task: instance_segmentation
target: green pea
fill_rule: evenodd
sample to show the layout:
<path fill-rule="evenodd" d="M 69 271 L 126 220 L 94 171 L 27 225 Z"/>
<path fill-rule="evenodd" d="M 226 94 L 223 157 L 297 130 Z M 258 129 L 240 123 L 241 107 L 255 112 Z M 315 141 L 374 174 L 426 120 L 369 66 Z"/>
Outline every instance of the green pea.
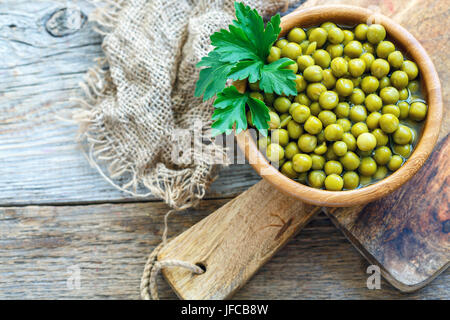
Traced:
<path fill-rule="evenodd" d="M 354 136 L 351 133 L 345 132 L 342 137 L 342 141 L 347 145 L 347 149 L 350 151 L 355 151 L 356 149 L 356 140 Z"/>
<path fill-rule="evenodd" d="M 382 109 L 382 114 L 391 114 L 399 118 L 400 114 L 400 110 L 398 106 L 391 104 L 389 105 L 385 105 Z"/>
<path fill-rule="evenodd" d="M 361 134 L 360 134 L 357 139 L 357 145 L 360 150 L 365 151 L 369 151 L 373 150 L 376 146 L 377 140 L 376 142 L 376 138 L 373 134 L 366 132 Z"/>
<path fill-rule="evenodd" d="M 412 132 L 409 127 L 408 127 L 404 125 L 399 125 L 398 129 L 394 132 L 393 137 L 393 139 L 396 144 L 403 145 L 410 143 L 412 139 Z"/>
<path fill-rule="evenodd" d="M 298 145 L 301 151 L 306 152 L 308 153 L 313 151 L 316 148 L 317 144 L 317 137 L 313 135 L 307 134 L 302 134 L 298 140 Z"/>
<path fill-rule="evenodd" d="M 284 150 L 280 145 L 275 143 L 272 143 L 268 145 L 266 152 L 266 154 L 269 160 L 273 162 L 277 162 L 283 159 L 284 157 Z"/>
<path fill-rule="evenodd" d="M 304 125 L 304 128 L 308 133 L 313 134 L 318 134 L 322 129 L 322 123 L 318 118 L 314 116 L 310 116 L 307 120 Z"/>
<path fill-rule="evenodd" d="M 331 60 L 331 58 L 328 52 L 322 49 L 319 49 L 314 52 L 312 56 L 316 64 L 320 66 L 320 67 L 324 69 L 329 67 Z"/>
<path fill-rule="evenodd" d="M 389 41 L 381 41 L 377 46 L 376 53 L 378 57 L 383 58 L 388 58 L 389 54 L 393 53 L 395 51 L 395 47 L 393 43 Z"/>
<path fill-rule="evenodd" d="M 287 38 L 290 42 L 295 42 L 300 43 L 304 40 L 306 39 L 306 34 L 303 29 L 296 27 L 289 31 Z"/>
<path fill-rule="evenodd" d="M 395 52 L 391 52 L 388 56 L 388 62 L 390 63 L 391 67 L 396 68 L 396 69 L 401 68 L 401 67 L 403 63 L 403 56 L 401 52 L 399 51 L 393 51 Z"/>
<path fill-rule="evenodd" d="M 389 86 L 390 87 L 386 87 L 380 90 L 380 96 L 383 101 L 384 104 L 394 104 L 398 102 L 399 98 L 399 93 L 397 89 Z"/>
<path fill-rule="evenodd" d="M 324 157 L 320 155 L 316 154 L 311 154 L 312 163 L 312 167 L 310 167 L 314 170 L 319 170 L 323 169 L 324 166 L 326 161 Z"/>
<path fill-rule="evenodd" d="M 413 102 L 410 106 L 409 113 L 409 117 L 413 120 L 417 121 L 421 121 L 424 119 L 425 119 L 427 112 L 427 107 L 424 103 L 420 102 Z"/>
<path fill-rule="evenodd" d="M 294 142 L 290 142 L 285 148 L 285 157 L 288 159 L 292 159 L 294 155 L 300 153 L 300 151 L 296 143 Z"/>
<path fill-rule="evenodd" d="M 289 41 L 285 39 L 282 39 L 278 40 L 275 44 L 275 46 L 281 49 L 286 46 L 289 42 Z"/>
<path fill-rule="evenodd" d="M 324 69 L 322 73 L 323 77 L 322 82 L 325 86 L 327 89 L 331 89 L 335 87 L 336 83 L 336 79 L 333 74 L 330 68 L 325 70 Z"/>
<path fill-rule="evenodd" d="M 319 104 L 318 102 L 315 102 L 310 105 L 311 116 L 312 115 L 317 116 L 322 110 L 322 109 Z"/>
<path fill-rule="evenodd" d="M 364 53 L 359 57 L 365 62 L 365 70 L 367 73 L 370 69 L 372 64 L 375 59 L 374 55 L 372 53 L 368 52 Z"/>
<path fill-rule="evenodd" d="M 258 148 L 261 152 L 266 150 L 267 146 L 270 144 L 270 137 L 260 137 L 262 138 L 258 139 Z"/>
<path fill-rule="evenodd" d="M 399 102 L 398 105 L 400 112 L 400 113 L 399 119 L 403 119 L 401 120 L 407 119 L 409 115 L 409 111 L 410 107 L 408 103 L 405 101 L 401 101 L 403 102 Z"/>
<path fill-rule="evenodd" d="M 308 106 L 311 104 L 311 101 L 306 94 L 302 93 L 300 94 L 299 94 L 295 97 L 294 101 L 300 104 Z"/>
<path fill-rule="evenodd" d="M 280 127 L 281 120 L 280 119 L 277 113 L 272 111 L 268 113 L 270 114 L 269 115 L 270 119 L 268 123 L 270 129 L 275 129 Z"/>
<path fill-rule="evenodd" d="M 384 146 L 388 144 L 389 138 L 387 134 L 382 131 L 382 129 L 378 128 L 374 130 L 373 129 L 372 134 L 376 137 L 377 141 L 377 147 Z"/>
<path fill-rule="evenodd" d="M 379 111 L 381 108 L 383 104 L 382 100 L 378 95 L 371 93 L 373 94 L 369 94 L 365 99 L 365 105 L 368 111 L 373 112 Z"/>
<path fill-rule="evenodd" d="M 328 32 L 332 29 L 335 28 L 337 28 L 336 24 L 332 22 L 324 22 L 320 27 L 324 29 Z"/>
<path fill-rule="evenodd" d="M 274 143 L 278 144 L 282 146 L 287 146 L 289 139 L 288 131 L 284 129 L 276 129 L 271 131 L 271 139 L 272 143 Z"/>
<path fill-rule="evenodd" d="M 348 103 L 346 102 L 339 102 L 334 111 L 337 117 L 340 118 L 347 118 L 349 115 L 350 107 Z"/>
<path fill-rule="evenodd" d="M 307 55 L 301 55 L 297 60 L 297 64 L 300 71 L 302 72 L 308 67 L 313 66 L 315 62 L 314 60 L 311 56 Z"/>
<path fill-rule="evenodd" d="M 327 153 L 326 151 L 325 156 L 327 160 L 337 160 L 338 158 L 338 157 L 334 152 L 334 151 L 332 147 L 328 147 L 330 148 L 327 148 Z"/>
<path fill-rule="evenodd" d="M 386 87 L 391 86 L 390 78 L 387 76 L 385 76 L 380 79 L 379 80 L 379 90 L 380 90 Z"/>
<path fill-rule="evenodd" d="M 328 110 L 324 110 L 319 113 L 318 117 L 322 123 L 325 127 L 331 124 L 337 123 L 336 122 L 336 114 Z"/>
<path fill-rule="evenodd" d="M 298 176 L 297 172 L 293 169 L 293 165 L 292 161 L 287 161 L 282 165 L 281 170 L 281 172 L 288 177 L 292 179 L 294 179 Z"/>
<path fill-rule="evenodd" d="M 326 140 L 331 141 L 336 141 L 341 140 L 342 136 L 344 132 L 343 128 L 340 125 L 336 124 L 331 124 L 326 127 L 325 128 L 324 132 Z"/>
<path fill-rule="evenodd" d="M 389 161 L 387 166 L 391 171 L 395 171 L 399 169 L 403 163 L 403 159 L 399 156 L 397 155 L 393 155 Z"/>
<path fill-rule="evenodd" d="M 305 154 L 300 153 L 295 155 L 292 159 L 293 167 L 294 170 L 299 173 L 306 172 L 310 170 L 312 165 L 312 160 L 310 156 L 306 154 Z"/>
<path fill-rule="evenodd" d="M 378 24 L 373 24 L 368 27 L 368 28 L 366 36 L 368 41 L 373 44 L 377 44 L 386 38 L 386 31 L 384 27 L 382 25 Z"/>
<path fill-rule="evenodd" d="M 294 62 L 285 67 L 285 69 L 287 69 L 292 70 L 294 74 L 298 72 L 298 66 L 296 62 L 292 60 L 290 61 Z"/>
<path fill-rule="evenodd" d="M 369 131 L 367 126 L 366 123 L 362 122 L 358 122 L 354 124 L 351 129 L 351 133 L 356 139 L 360 134 L 365 133 Z"/>
<path fill-rule="evenodd" d="M 367 117 L 367 111 L 365 107 L 361 105 L 354 105 L 350 110 L 349 116 L 350 120 L 354 122 L 358 122 L 365 121 Z"/>
<path fill-rule="evenodd" d="M 309 44 L 305 52 L 305 54 L 309 55 L 313 54 L 317 47 L 317 43 L 315 41 L 310 43 Z"/>
<path fill-rule="evenodd" d="M 344 132 L 349 132 L 351 128 L 351 123 L 348 119 L 342 118 L 343 119 L 339 119 L 335 122 L 338 124 L 342 126 L 344 130 Z"/>
<path fill-rule="evenodd" d="M 311 187 L 316 188 L 321 188 L 323 187 L 326 176 L 324 172 L 320 170 L 313 170 L 315 171 L 311 171 L 308 176 L 308 182 Z"/>
<path fill-rule="evenodd" d="M 348 70 L 348 63 L 344 58 L 340 57 L 335 57 L 331 62 L 331 69 L 335 77 L 341 77 L 347 74 Z"/>
<path fill-rule="evenodd" d="M 377 165 L 374 159 L 370 157 L 364 157 L 361 161 L 359 168 L 358 168 L 361 175 L 367 176 L 371 176 L 374 175 L 377 169 Z"/>
<path fill-rule="evenodd" d="M 403 156 L 401 157 L 407 158 L 409 157 L 412 151 L 412 146 L 409 144 L 402 145 L 394 144 L 393 148 L 393 152 L 397 154 Z"/>
<path fill-rule="evenodd" d="M 374 175 L 373 176 L 374 179 L 379 180 L 383 179 L 388 173 L 388 169 L 384 166 L 378 166 L 376 171 Z"/>
<path fill-rule="evenodd" d="M 356 39 L 361 40 L 366 40 L 367 38 L 368 27 L 367 24 L 359 24 L 355 29 L 355 35 Z"/>
<path fill-rule="evenodd" d="M 405 60 L 402 64 L 401 69 L 403 71 L 407 74 L 410 81 L 415 79 L 417 77 L 418 73 L 418 68 L 415 62 L 409 60 Z"/>
<path fill-rule="evenodd" d="M 341 78 L 336 81 L 336 89 L 339 95 L 344 96 L 348 96 L 352 94 L 354 87 L 353 83 L 351 80 L 343 78 Z"/>
<path fill-rule="evenodd" d="M 399 125 L 399 121 L 397 117 L 391 114 L 384 114 L 380 117 L 379 122 L 380 128 L 386 133 L 392 133 L 397 129 Z"/>
<path fill-rule="evenodd" d="M 350 171 L 356 170 L 359 167 L 360 163 L 360 159 L 354 152 L 350 151 L 349 150 L 346 154 L 339 159 L 345 170 Z"/>
<path fill-rule="evenodd" d="M 265 92 L 264 95 L 264 101 L 265 101 L 267 105 L 272 105 L 274 103 L 275 99 L 275 95 L 273 93 L 269 93 Z"/>
<path fill-rule="evenodd" d="M 302 54 L 302 50 L 299 44 L 294 42 L 288 42 L 286 45 L 281 48 L 281 55 L 282 57 L 286 57 L 293 60 L 297 60 L 298 57 Z"/>
<path fill-rule="evenodd" d="M 364 92 L 360 89 L 359 88 L 355 88 L 352 93 L 350 97 L 350 101 L 354 104 L 359 105 L 357 104 L 362 104 L 365 100 L 365 96 Z"/>
<path fill-rule="evenodd" d="M 304 123 L 310 116 L 310 109 L 305 105 L 300 105 L 296 107 L 296 108 L 292 110 L 291 114 L 294 120 L 299 123 Z"/>
<path fill-rule="evenodd" d="M 274 104 L 275 109 L 279 112 L 284 113 L 288 111 L 291 105 L 291 101 L 288 98 L 284 97 L 279 97 L 275 99 Z"/>
<path fill-rule="evenodd" d="M 361 87 L 364 92 L 370 94 L 370 93 L 374 93 L 378 89 L 379 85 L 379 83 L 378 79 L 372 76 L 367 76 L 363 78 L 361 82 Z"/>
<path fill-rule="evenodd" d="M 354 40 L 354 33 L 352 31 L 348 30 L 344 30 L 343 32 L 344 34 L 344 38 L 343 42 L 342 42 L 344 46 L 350 42 Z"/>
<path fill-rule="evenodd" d="M 334 153 L 338 156 L 343 156 L 348 151 L 347 144 L 343 141 L 336 141 L 333 145 L 333 149 Z"/>
<path fill-rule="evenodd" d="M 363 52 L 362 44 L 358 41 L 352 40 L 354 41 L 351 41 L 344 46 L 344 54 L 350 57 L 351 58 L 356 58 L 360 56 Z"/>
<path fill-rule="evenodd" d="M 314 153 L 320 155 L 322 155 L 326 153 L 328 148 L 327 147 L 326 143 L 324 142 L 319 146 L 318 146 L 314 149 Z"/>
<path fill-rule="evenodd" d="M 404 88 L 408 85 L 408 75 L 403 71 L 398 70 L 393 72 L 390 79 L 393 86 L 398 89 L 400 90 Z"/>
<path fill-rule="evenodd" d="M 269 54 L 267 58 L 267 62 L 270 63 L 271 63 L 280 59 L 281 57 L 281 50 L 279 47 L 273 46 L 272 46 L 269 52 Z"/>
<path fill-rule="evenodd" d="M 331 59 L 333 59 L 337 57 L 342 57 L 343 53 L 343 48 L 344 48 L 342 44 L 329 44 L 326 49 L 330 55 Z"/>
<path fill-rule="evenodd" d="M 337 93 L 333 91 L 325 91 L 320 94 L 319 101 L 320 106 L 324 109 L 328 109 L 329 110 L 334 109 L 337 105 L 339 101 L 339 98 Z"/>
<path fill-rule="evenodd" d="M 343 176 L 344 188 L 349 190 L 356 189 L 359 185 L 359 176 L 356 172 L 352 171 L 347 171 Z"/>
<path fill-rule="evenodd" d="M 376 129 L 379 125 L 379 119 L 381 118 L 382 114 L 378 112 L 373 112 L 369 114 L 366 120 L 366 122 L 368 129 L 372 130 Z"/>
<path fill-rule="evenodd" d="M 298 139 L 303 132 L 303 130 L 302 126 L 295 121 L 294 120 L 290 120 L 287 125 L 287 128 L 289 136 L 292 139 Z"/>
<path fill-rule="evenodd" d="M 312 83 L 308 85 L 306 89 L 306 93 L 309 98 L 314 101 L 318 101 L 322 93 L 327 91 L 326 87 L 321 83 Z"/>
<path fill-rule="evenodd" d="M 335 160 L 330 160 L 325 163 L 324 169 L 326 174 L 328 175 L 335 174 L 339 175 L 342 173 L 343 169 L 342 164 L 339 162 Z"/>
<path fill-rule="evenodd" d="M 402 100 L 407 100 L 409 96 L 409 93 L 407 88 L 404 88 L 399 91 L 399 99 Z"/>
<path fill-rule="evenodd" d="M 378 147 L 374 152 L 374 158 L 377 164 L 382 166 L 386 165 L 389 161 L 392 155 L 392 154 L 391 150 L 388 147 L 384 146 L 380 146 L 382 147 Z"/>
<path fill-rule="evenodd" d="M 322 72 L 322 68 L 321 67 L 317 65 L 307 67 L 303 72 L 303 75 L 306 80 L 312 82 L 320 82 L 323 78 Z"/>
<path fill-rule="evenodd" d="M 327 39 L 328 35 L 327 31 L 325 29 L 321 28 L 314 28 L 309 35 L 309 41 L 312 42 L 316 42 L 318 47 L 322 47 L 325 43 Z"/>
<path fill-rule="evenodd" d="M 357 77 L 361 76 L 364 72 L 366 68 L 366 66 L 364 60 L 359 58 L 349 60 L 348 67 L 350 73 L 353 77 Z"/>
<path fill-rule="evenodd" d="M 377 78 L 380 79 L 388 74 L 390 70 L 390 68 L 389 64 L 386 60 L 377 58 L 379 59 L 374 60 L 372 64 L 371 65 L 371 74 Z"/>
<path fill-rule="evenodd" d="M 365 53 L 369 53 L 373 55 L 375 53 L 375 49 L 373 45 L 372 44 L 368 42 L 365 42 L 362 44 L 363 50 Z"/>
<path fill-rule="evenodd" d="M 330 174 L 332 175 L 327 176 L 324 183 L 325 183 L 325 188 L 330 191 L 338 191 L 342 190 L 343 186 L 343 180 L 341 176 L 334 174 Z"/>
<path fill-rule="evenodd" d="M 328 41 L 333 44 L 338 44 L 344 41 L 344 32 L 339 28 L 335 27 L 328 30 Z"/>
<path fill-rule="evenodd" d="M 361 175 L 360 178 L 360 183 L 361 187 L 364 187 L 368 185 L 372 182 L 372 178 L 371 176 L 367 176 Z"/>
<path fill-rule="evenodd" d="M 295 78 L 297 92 L 302 92 L 306 89 L 307 85 L 307 83 L 302 75 L 295 74 L 296 78 L 296 80 Z"/>

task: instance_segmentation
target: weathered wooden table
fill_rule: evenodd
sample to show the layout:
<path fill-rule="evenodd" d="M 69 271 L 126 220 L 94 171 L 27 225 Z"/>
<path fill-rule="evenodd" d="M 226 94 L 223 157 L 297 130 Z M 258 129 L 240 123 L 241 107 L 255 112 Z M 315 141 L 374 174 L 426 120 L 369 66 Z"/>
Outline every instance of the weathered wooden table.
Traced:
<path fill-rule="evenodd" d="M 93 8 L 87 1 L 72 1 L 72 5 L 67 5 L 67 1 L 25 1 L 7 0 L 0 2 L 0 299 L 29 298 L 135 299 L 139 297 L 139 281 L 147 255 L 161 240 L 163 216 L 168 209 L 165 204 L 151 197 L 141 202 L 111 187 L 87 162 L 75 141 L 77 125 L 63 120 L 71 106 L 67 98 L 80 96 L 79 83 L 95 58 L 101 54 L 101 38 L 93 30 L 86 17 Z M 380 290 L 369 290 L 366 286 L 368 264 L 324 215 L 320 215 L 271 260 L 234 298 L 291 299 L 343 298 L 450 299 L 450 271 L 446 271 L 425 288 L 412 294 L 402 294 L 383 280 Z M 212 186 L 199 208 L 171 216 L 170 234 L 175 235 L 189 227 L 260 179 L 248 165 L 234 165 L 222 170 L 220 177 Z M 436 16 L 425 16 L 424 23 L 443 27 L 443 35 L 448 29 L 449 5 L 445 10 L 434 10 Z M 159 284 L 162 298 L 175 298 L 174 293 L 161 278 Z M 449 79 L 448 63 L 436 63 L 441 79 Z M 78 270 L 81 276 L 79 286 L 69 280 Z M 427 46 L 426 37 L 419 38 L 432 55 L 436 56 L 440 53 Z M 444 96 L 448 103 L 447 83 L 443 80 Z M 449 49 L 445 36 L 441 49 Z"/>

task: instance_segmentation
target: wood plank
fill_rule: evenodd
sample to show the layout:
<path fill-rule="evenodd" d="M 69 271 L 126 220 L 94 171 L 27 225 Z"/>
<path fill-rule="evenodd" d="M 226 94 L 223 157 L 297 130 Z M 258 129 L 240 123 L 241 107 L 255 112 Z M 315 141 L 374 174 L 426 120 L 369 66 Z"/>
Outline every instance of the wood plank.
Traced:
<path fill-rule="evenodd" d="M 78 128 L 75 124 L 60 119 L 68 118 L 71 105 L 68 98 L 80 96 L 79 84 L 88 68 L 94 64 L 93 60 L 101 55 L 101 37 L 93 31 L 91 23 L 81 24 L 79 30 L 62 37 L 55 37 L 48 33 L 48 20 L 62 9 L 68 7 L 79 10 L 79 15 L 88 15 L 92 8 L 87 0 L 77 1 L 70 5 L 65 1 L 44 1 L 34 2 L 9 0 L 0 2 L 0 185 L 0 205 L 111 202 L 137 201 L 130 196 L 117 190 L 102 178 L 95 169 L 91 168 L 75 140 Z M 238 165 L 222 170 L 220 177 L 210 188 L 207 197 L 234 196 L 245 190 L 260 179 L 249 166 Z M 153 196 L 146 200 L 155 200 Z"/>
<path fill-rule="evenodd" d="M 84 299 L 138 299 L 140 277 L 147 255 L 160 241 L 164 215 L 169 208 L 159 202 L 146 203 L 112 204 L 81 206 L 36 206 L 0 208 L 0 299 L 40 298 L 47 299 L 79 298 Z M 235 295 L 235 299 L 418 299 L 450 299 L 448 287 L 450 272 L 446 272 L 421 291 L 411 294 L 403 295 L 383 280 L 380 290 L 367 290 L 366 285 L 368 264 L 322 213 L 314 220 L 255 275 L 250 282 Z M 227 202 L 229 200 L 204 200 L 198 209 L 172 215 L 170 221 L 171 227 L 170 236 L 178 234 Z M 67 288 L 68 268 L 78 265 L 81 277 L 80 290 Z M 175 299 L 175 295 L 161 276 L 158 282 L 161 298 Z"/>
<path fill-rule="evenodd" d="M 180 298 L 190 300 L 209 300 L 228 299 L 244 285 L 263 265 L 319 212 L 322 208 L 303 203 L 274 189 L 267 181 L 263 180 L 231 201 L 172 240 L 160 251 L 157 257 L 159 261 L 176 259 L 196 264 L 201 263 L 205 268 L 205 273 L 193 277 L 192 272 L 184 269 L 168 268 L 162 271 L 171 286 Z"/>

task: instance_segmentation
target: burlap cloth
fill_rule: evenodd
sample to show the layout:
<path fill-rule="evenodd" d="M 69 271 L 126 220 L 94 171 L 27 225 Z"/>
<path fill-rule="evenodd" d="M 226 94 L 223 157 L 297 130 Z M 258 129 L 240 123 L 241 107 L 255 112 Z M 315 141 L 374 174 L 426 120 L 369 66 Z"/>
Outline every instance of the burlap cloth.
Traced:
<path fill-rule="evenodd" d="M 206 189 L 215 177 L 219 163 L 224 163 L 223 149 L 212 142 L 208 130 L 211 124 L 212 100 L 204 102 L 193 94 L 199 71 L 194 65 L 212 49 L 209 38 L 212 33 L 228 26 L 234 18 L 234 0 L 147 0 L 113 1 L 100 1 L 99 8 L 90 15 L 90 20 L 97 22 L 97 30 L 104 36 L 102 46 L 104 57 L 98 58 L 98 64 L 88 72 L 83 87 L 87 96 L 80 101 L 81 108 L 73 115 L 80 125 L 82 139 L 89 150 L 89 157 L 92 163 L 108 181 L 120 189 L 135 196 L 147 196 L 151 194 L 162 199 L 171 207 L 179 210 L 195 205 L 204 195 Z M 286 6 L 286 1 L 266 0 L 243 1 L 267 17 Z M 202 144 L 201 152 L 184 152 L 186 140 L 180 140 L 176 130 L 185 129 L 192 133 L 196 124 L 199 132 L 192 142 Z"/>

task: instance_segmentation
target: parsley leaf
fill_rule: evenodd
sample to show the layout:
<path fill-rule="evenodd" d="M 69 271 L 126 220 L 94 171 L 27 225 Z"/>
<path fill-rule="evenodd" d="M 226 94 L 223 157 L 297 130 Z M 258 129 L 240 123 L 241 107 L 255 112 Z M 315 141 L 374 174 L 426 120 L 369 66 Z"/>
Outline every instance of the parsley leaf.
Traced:
<path fill-rule="evenodd" d="M 292 70 L 288 69 L 284 69 L 289 65 L 295 63 L 293 60 L 286 58 L 282 58 L 276 61 L 275 61 L 268 65 L 264 65 L 261 71 L 260 88 L 265 92 L 270 93 L 274 92 L 279 95 L 285 94 L 286 95 L 296 95 L 297 93 L 296 85 L 294 81 L 296 77 Z"/>
<path fill-rule="evenodd" d="M 237 132 L 247 129 L 246 107 L 250 112 L 253 125 L 263 133 L 267 134 L 269 115 L 269 110 L 264 102 L 250 97 L 248 93 L 240 94 L 234 86 L 225 89 L 227 79 L 238 80 L 248 79 L 251 83 L 259 81 L 260 87 L 264 92 L 289 95 L 293 95 L 297 93 L 295 82 L 295 75 L 292 70 L 286 68 L 289 64 L 296 63 L 288 58 L 283 58 L 270 64 L 266 64 L 267 57 L 273 44 L 281 31 L 279 14 L 273 16 L 265 26 L 262 18 L 257 11 L 241 3 L 235 2 L 236 18 L 226 31 L 224 28 L 210 36 L 211 43 L 215 48 L 197 64 L 197 67 L 206 67 L 200 71 L 200 76 L 195 88 L 195 97 L 203 96 L 204 101 L 217 95 L 217 99 L 214 103 L 215 110 L 212 118 L 214 122 L 212 126 L 214 135 L 224 132 L 230 133 L 234 125 Z"/>
<path fill-rule="evenodd" d="M 268 108 L 263 101 L 250 97 L 247 102 L 251 113 L 251 120 L 254 126 L 259 129 L 260 132 L 265 136 L 267 136 L 268 122 L 270 119 L 269 112 Z"/>
<path fill-rule="evenodd" d="M 227 62 L 223 62 L 219 60 L 220 56 L 217 52 L 213 51 L 207 56 L 205 57 L 197 64 L 198 67 L 203 66 L 207 66 L 210 68 L 205 68 L 200 71 L 200 75 L 199 79 L 196 84 L 195 92 L 195 96 L 199 96 L 204 95 L 204 100 L 210 99 L 219 92 L 223 90 L 225 87 L 228 75 L 235 64 Z"/>
<path fill-rule="evenodd" d="M 232 69 L 228 77 L 234 80 L 242 80 L 248 78 L 249 82 L 255 82 L 260 79 L 261 69 L 264 65 L 262 61 L 248 61 L 242 61 L 236 64 Z"/>
<path fill-rule="evenodd" d="M 224 132 L 227 134 L 231 133 L 234 124 L 236 124 L 236 132 L 238 133 L 247 128 L 247 120 L 245 110 L 245 106 L 248 100 L 248 95 L 240 93 L 235 86 L 229 86 L 217 95 L 217 98 L 214 103 L 215 109 L 212 119 L 216 121 L 212 124 L 212 131 L 213 137 Z"/>

